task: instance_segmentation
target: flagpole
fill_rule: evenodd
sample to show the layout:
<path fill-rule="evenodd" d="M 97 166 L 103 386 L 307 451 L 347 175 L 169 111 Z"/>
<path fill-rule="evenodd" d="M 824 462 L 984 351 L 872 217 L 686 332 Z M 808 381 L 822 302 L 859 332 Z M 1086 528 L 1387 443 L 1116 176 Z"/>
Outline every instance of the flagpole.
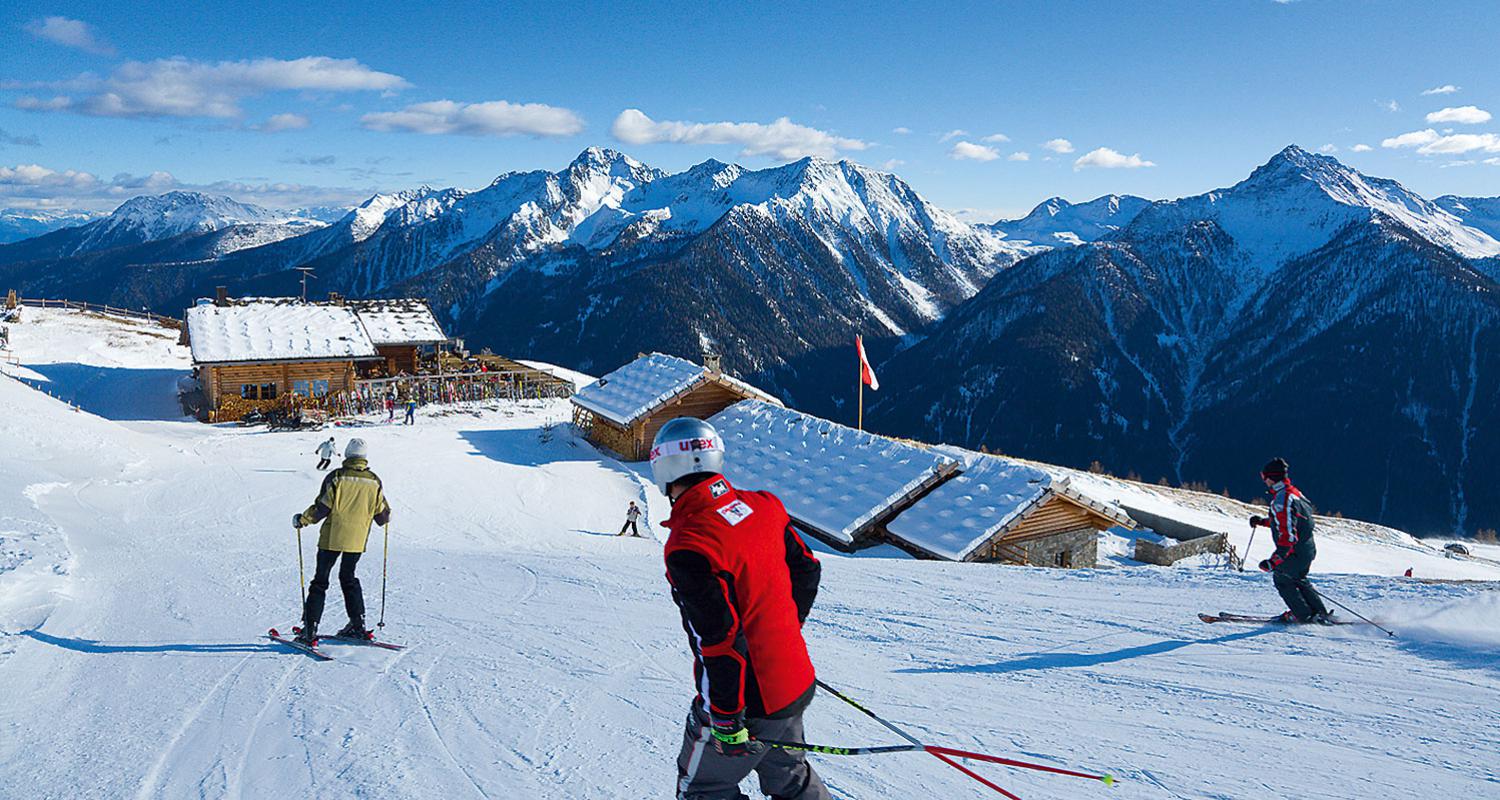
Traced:
<path fill-rule="evenodd" d="M 856 337 L 857 373 L 858 401 L 857 424 L 857 429 L 863 431 L 863 397 L 864 375 L 864 357 L 859 337 Z"/>

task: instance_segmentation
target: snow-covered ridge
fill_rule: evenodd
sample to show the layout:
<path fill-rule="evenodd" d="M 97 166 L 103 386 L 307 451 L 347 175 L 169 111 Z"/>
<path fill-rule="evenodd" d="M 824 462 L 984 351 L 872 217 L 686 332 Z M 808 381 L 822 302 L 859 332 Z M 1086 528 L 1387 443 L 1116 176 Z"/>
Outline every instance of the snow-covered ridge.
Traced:
<path fill-rule="evenodd" d="M 1096 240 L 1117 231 L 1131 222 L 1151 201 L 1136 196 L 1111 194 L 1083 203 L 1074 204 L 1060 197 L 1054 197 L 1042 202 L 1025 217 L 1015 220 L 1001 220 L 988 227 L 1016 240 L 1031 241 L 1038 245 L 1065 246 Z"/>

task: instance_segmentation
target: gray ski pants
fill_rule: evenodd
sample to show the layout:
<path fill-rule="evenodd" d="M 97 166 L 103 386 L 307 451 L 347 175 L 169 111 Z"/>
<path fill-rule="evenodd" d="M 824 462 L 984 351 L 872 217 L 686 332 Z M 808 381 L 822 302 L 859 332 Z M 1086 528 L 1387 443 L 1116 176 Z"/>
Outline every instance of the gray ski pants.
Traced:
<path fill-rule="evenodd" d="M 696 700 L 688 714 L 683 745 L 678 761 L 678 784 L 676 797 L 680 800 L 749 800 L 739 789 L 739 783 L 753 771 L 758 774 L 761 791 L 774 800 L 831 800 L 831 796 L 821 779 L 807 762 L 804 753 L 768 748 L 737 757 L 724 756 L 715 748 L 708 722 Z M 747 719 L 745 724 L 752 737 L 786 741 L 803 741 L 802 712 L 779 719 Z"/>

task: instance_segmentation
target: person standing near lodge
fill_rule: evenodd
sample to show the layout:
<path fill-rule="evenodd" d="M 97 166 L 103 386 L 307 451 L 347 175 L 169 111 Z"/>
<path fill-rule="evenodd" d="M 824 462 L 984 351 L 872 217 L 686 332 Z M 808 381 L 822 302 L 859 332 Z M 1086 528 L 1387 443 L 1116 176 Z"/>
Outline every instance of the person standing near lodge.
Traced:
<path fill-rule="evenodd" d="M 405 418 L 403 424 L 410 425 L 414 425 L 414 417 L 417 406 L 417 402 L 413 396 L 407 400 L 405 406 Z"/>
<path fill-rule="evenodd" d="M 332 457 L 335 451 L 335 441 L 334 437 L 329 437 L 326 441 L 320 444 L 316 449 L 316 454 L 321 458 L 317 465 L 316 469 L 320 471 L 325 469 L 330 465 Z"/>
<path fill-rule="evenodd" d="M 641 537 L 637 525 L 637 521 L 641 514 L 639 507 L 632 501 L 630 501 L 626 512 L 626 521 L 617 536 L 624 536 L 627 529 L 631 531 L 631 535 L 637 537 Z"/>
<path fill-rule="evenodd" d="M 685 416 L 666 423 L 657 434 L 650 456 L 654 482 L 673 502 L 664 554 L 668 580 L 693 652 L 697 694 L 690 707 L 678 762 L 677 798 L 681 800 L 748 800 L 737 785 L 754 771 L 765 794 L 779 800 L 830 800 L 828 789 L 801 752 L 763 747 L 752 738 L 804 741 L 803 714 L 815 695 L 815 673 L 800 629 L 816 598 L 822 568 L 795 530 L 781 502 L 772 493 L 735 489 L 721 473 L 724 457 L 723 440 L 709 422 Z"/>
<path fill-rule="evenodd" d="M 332 568 L 340 559 L 339 580 L 349 621 L 336 635 L 340 637 L 363 639 L 370 637 L 364 621 L 365 609 L 361 586 L 355 574 L 358 562 L 365 549 L 372 523 L 386 525 L 390 521 L 391 509 L 384 495 L 382 481 L 368 467 L 368 446 L 361 438 L 350 439 L 345 451 L 343 464 L 324 479 L 319 495 L 309 508 L 293 517 L 293 527 L 300 528 L 322 521 L 317 550 L 315 576 L 308 589 L 302 617 L 302 627 L 296 638 L 300 643 L 315 644 Z"/>
<path fill-rule="evenodd" d="M 394 422 L 395 404 L 395 399 L 394 390 L 389 390 L 384 400 L 385 408 L 387 412 L 387 423 Z"/>
<path fill-rule="evenodd" d="M 1284 623 L 1331 623 L 1331 616 L 1308 577 L 1315 555 L 1313 510 L 1308 500 L 1290 481 L 1288 463 L 1278 456 L 1264 466 L 1261 475 L 1270 495 L 1269 516 L 1251 516 L 1250 525 L 1270 527 L 1276 549 L 1270 558 L 1259 562 L 1260 570 L 1272 573 L 1274 584 L 1289 610 L 1277 618 Z"/>

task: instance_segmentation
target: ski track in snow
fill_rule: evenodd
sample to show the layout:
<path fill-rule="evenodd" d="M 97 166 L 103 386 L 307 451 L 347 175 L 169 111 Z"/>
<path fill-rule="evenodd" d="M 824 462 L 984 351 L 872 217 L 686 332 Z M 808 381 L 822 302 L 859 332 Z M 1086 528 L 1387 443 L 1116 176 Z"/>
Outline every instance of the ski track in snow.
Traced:
<path fill-rule="evenodd" d="M 409 646 L 401 652 L 331 642 L 328 664 L 260 638 L 267 627 L 289 628 L 297 613 L 295 538 L 284 520 L 317 493 L 311 448 L 330 432 L 277 433 L 176 421 L 113 422 L 76 411 L 0 377 L 0 450 L 22 455 L 0 462 L 0 522 L 29 560 L 0 580 L 0 797 L 640 798 L 668 796 L 692 682 L 687 644 L 663 576 L 657 523 L 671 511 L 637 466 L 614 463 L 561 427 L 544 437 L 543 426 L 567 414 L 564 402 L 536 402 L 466 415 L 420 416 L 418 425 L 330 429 L 337 438 L 366 437 L 393 506 L 386 637 Z M 1476 585 L 1426 584 L 1361 573 L 1395 559 L 1430 570 L 1442 556 L 1374 537 L 1333 537 L 1315 569 L 1319 587 L 1401 632 L 1395 641 L 1362 627 L 1311 629 L 1201 625 L 1195 611 L 1275 611 L 1279 601 L 1265 576 L 1193 568 L 1062 571 L 851 557 L 822 552 L 824 583 L 805 633 L 822 678 L 925 740 L 1063 766 L 1110 771 L 1122 780 L 1115 788 L 990 765 L 970 765 L 1027 800 L 1293 797 L 1338 800 L 1376 796 L 1485 797 L 1500 787 L 1500 637 L 1494 593 Z M 903 754 L 865 758 L 813 757 L 836 798 L 984 797 L 986 790 L 929 756 Z M 826 694 L 807 713 L 808 740 L 831 745 L 888 744 L 891 734 Z M 382 530 L 374 531 L 360 570 L 371 622 L 379 616 Z M 615 538 L 627 500 L 642 502 L 647 539 Z M 323 625 L 342 625 L 342 606 L 335 580 Z M 42 580 L 28 570 L 66 558 L 67 568 Z M 317 531 L 306 530 L 302 547 L 310 557 Z"/>

